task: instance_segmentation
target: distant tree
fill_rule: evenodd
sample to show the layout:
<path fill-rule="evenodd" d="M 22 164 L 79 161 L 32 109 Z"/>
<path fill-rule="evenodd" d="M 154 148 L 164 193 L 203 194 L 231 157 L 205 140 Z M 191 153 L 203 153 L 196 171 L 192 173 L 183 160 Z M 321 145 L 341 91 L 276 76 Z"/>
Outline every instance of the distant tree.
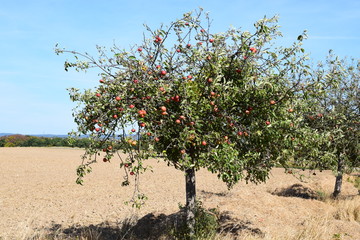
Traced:
<path fill-rule="evenodd" d="M 4 147 L 6 142 L 5 137 L 1 137 L 0 140 L 0 147 Z"/>
<path fill-rule="evenodd" d="M 20 146 L 25 142 L 27 141 L 28 137 L 29 136 L 19 135 L 21 134 L 17 134 L 13 135 L 7 136 L 5 138 L 5 147 L 13 147 Z"/>
<path fill-rule="evenodd" d="M 27 139 L 23 142 L 21 143 L 20 147 L 29 147 L 33 146 L 34 139 L 38 137 L 31 136 L 27 136 Z"/>
<path fill-rule="evenodd" d="M 109 161 L 112 157 L 117 156 L 116 146 L 121 145 L 128 158 L 122 160 L 121 166 L 125 171 L 125 179 L 122 185 L 128 185 L 132 178 L 138 184 L 139 176 L 145 169 L 144 160 L 155 155 L 162 155 L 167 163 L 185 173 L 187 221 L 191 235 L 194 230 L 195 192 L 195 171 L 201 168 L 205 168 L 214 173 L 230 187 L 242 179 L 256 183 L 265 181 L 272 167 L 278 164 L 285 164 L 290 156 L 296 151 L 293 136 L 297 136 L 296 142 L 307 143 L 306 139 L 312 135 L 311 129 L 300 129 L 299 125 L 304 116 L 298 112 L 304 105 L 307 87 L 314 87 L 307 78 L 309 73 L 301 45 L 304 34 L 290 47 L 272 47 L 273 40 L 280 35 L 276 18 L 263 19 L 255 23 L 255 32 L 252 33 L 238 29 L 231 29 L 223 33 L 211 33 L 210 28 L 210 21 L 207 14 L 203 23 L 201 11 L 195 14 L 189 14 L 165 27 L 155 30 L 147 29 L 150 35 L 139 45 L 129 50 L 122 50 L 115 46 L 109 56 L 104 48 L 99 47 L 99 60 L 85 54 L 57 48 L 56 53 L 70 52 L 79 60 L 75 62 L 65 62 L 65 70 L 71 67 L 84 70 L 90 67 L 97 67 L 103 71 L 99 86 L 94 89 L 81 92 L 77 89 L 70 89 L 71 100 L 79 103 L 79 107 L 73 111 L 78 130 L 75 136 L 88 135 L 92 142 L 86 149 L 83 162 L 77 170 L 78 178 L 77 182 L 81 184 L 84 175 L 91 171 L 90 164 L 96 161 L 100 152 L 104 152 L 103 161 Z M 133 202 L 136 207 L 144 201 L 144 195 L 136 191 Z M 129 133 L 124 130 L 130 127 L 134 127 Z"/>
<path fill-rule="evenodd" d="M 352 59 L 349 63 L 346 59 L 340 59 L 330 53 L 325 64 L 319 64 L 318 68 L 314 70 L 313 76 L 319 86 L 321 86 L 321 91 L 312 95 L 309 107 L 305 118 L 306 122 L 317 134 L 322 136 L 321 141 L 313 142 L 317 147 L 304 154 L 309 161 L 304 161 L 310 168 L 332 168 L 336 173 L 336 178 L 333 196 L 337 197 L 341 192 L 342 181 L 344 173 L 353 171 L 356 168 L 360 168 L 360 61 Z"/>

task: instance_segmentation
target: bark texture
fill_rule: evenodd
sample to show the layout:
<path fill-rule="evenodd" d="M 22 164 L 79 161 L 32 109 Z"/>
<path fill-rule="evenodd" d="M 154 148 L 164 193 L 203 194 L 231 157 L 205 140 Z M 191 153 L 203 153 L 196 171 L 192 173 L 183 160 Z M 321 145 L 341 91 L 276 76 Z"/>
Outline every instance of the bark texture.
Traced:
<path fill-rule="evenodd" d="M 194 236 L 195 232 L 195 222 L 196 202 L 196 198 L 195 175 L 195 171 L 192 167 L 191 169 L 187 169 L 185 172 L 186 188 L 186 216 L 187 228 L 188 226 L 190 236 Z"/>
<path fill-rule="evenodd" d="M 339 156 L 337 170 L 337 174 L 335 184 L 333 195 L 334 198 L 337 198 L 341 192 L 343 177 L 343 161 Z"/>

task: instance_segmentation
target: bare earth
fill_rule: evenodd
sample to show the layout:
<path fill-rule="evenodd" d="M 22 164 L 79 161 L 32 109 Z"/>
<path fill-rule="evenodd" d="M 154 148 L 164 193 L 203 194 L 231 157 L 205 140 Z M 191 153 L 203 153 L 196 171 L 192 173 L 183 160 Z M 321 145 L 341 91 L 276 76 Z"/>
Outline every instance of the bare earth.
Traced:
<path fill-rule="evenodd" d="M 104 223 L 116 223 L 136 215 L 139 219 L 148 214 L 152 213 L 156 216 L 160 214 L 170 215 L 179 211 L 178 203 L 185 204 L 184 177 L 183 173 L 167 166 L 163 161 L 151 160 L 148 164 L 153 166 L 153 172 L 148 172 L 142 175 L 142 190 L 150 198 L 141 210 L 135 210 L 123 203 L 131 198 L 132 187 L 121 187 L 123 173 L 119 167 L 119 161 L 115 160 L 110 163 L 99 162 L 93 165 L 93 172 L 85 178 L 84 186 L 75 185 L 76 174 L 75 169 L 81 162 L 80 157 L 84 150 L 79 149 L 52 148 L 0 148 L 0 239 L 24 239 L 47 227 L 60 226 L 64 228 L 75 225 L 82 226 L 98 225 Z M 270 178 L 266 184 L 255 185 L 242 182 L 235 186 L 232 190 L 228 191 L 225 184 L 218 180 L 216 176 L 204 170 L 197 172 L 197 188 L 198 196 L 206 208 L 217 208 L 221 212 L 227 212 L 230 216 L 243 224 L 243 229 L 250 231 L 258 229 L 263 233 L 265 237 L 274 236 L 279 239 L 294 235 L 306 228 L 316 225 L 323 226 L 328 233 L 326 239 L 331 239 L 336 234 L 341 234 L 342 239 L 360 239 L 360 223 L 353 220 L 338 220 L 332 217 L 334 210 L 333 205 L 325 202 L 293 196 L 289 197 L 280 196 L 272 193 L 288 189 L 295 184 L 300 184 L 302 188 L 315 191 L 320 190 L 330 194 L 333 190 L 334 176 L 330 171 L 318 172 L 314 175 L 304 172 L 307 177 L 305 182 L 301 182 L 290 174 L 285 174 L 283 169 L 274 169 Z M 343 195 L 359 200 L 358 191 L 353 185 L 344 180 Z"/>

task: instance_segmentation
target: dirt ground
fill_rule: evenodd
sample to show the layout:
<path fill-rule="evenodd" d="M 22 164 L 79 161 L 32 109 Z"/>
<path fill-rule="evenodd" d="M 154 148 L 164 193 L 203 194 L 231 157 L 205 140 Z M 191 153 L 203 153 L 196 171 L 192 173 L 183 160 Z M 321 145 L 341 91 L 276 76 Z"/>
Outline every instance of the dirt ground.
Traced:
<path fill-rule="evenodd" d="M 123 173 L 119 168 L 119 161 L 114 160 L 110 163 L 99 162 L 93 165 L 93 172 L 85 177 L 83 186 L 75 184 L 76 176 L 75 168 L 81 163 L 80 155 L 84 152 L 80 149 L 52 148 L 0 148 L 0 239 L 23 239 L 42 229 L 49 228 L 58 229 L 73 226 L 87 226 L 116 223 L 136 215 L 140 219 L 146 216 L 163 214 L 167 216 L 178 212 L 180 204 L 184 204 L 185 198 L 185 186 L 183 173 L 167 166 L 163 161 L 152 160 L 148 163 L 153 166 L 153 172 L 148 172 L 141 176 L 142 190 L 149 198 L 145 206 L 139 210 L 135 210 L 123 203 L 131 198 L 132 187 L 121 187 Z M 348 220 L 338 220 L 332 217 L 335 207 L 328 203 L 312 199 L 305 199 L 318 190 L 330 194 L 333 189 L 334 177 L 330 171 L 318 172 L 314 175 L 304 172 L 306 182 L 301 182 L 290 174 L 285 174 L 283 169 L 274 169 L 267 183 L 259 185 L 240 183 L 228 192 L 225 184 L 218 180 L 216 176 L 204 170 L 197 172 L 197 193 L 206 208 L 216 208 L 221 212 L 226 213 L 233 219 L 237 219 L 242 229 L 252 232 L 260 232 L 265 236 L 292 236 L 302 229 L 316 225 L 322 225 L 328 233 L 328 240 L 339 233 L 343 239 L 360 239 L 360 222 Z M 358 190 L 348 182 L 344 180 L 343 195 L 357 199 Z M 296 188 L 300 189 L 303 195 L 297 192 Z M 283 196 L 290 192 L 290 197 Z"/>

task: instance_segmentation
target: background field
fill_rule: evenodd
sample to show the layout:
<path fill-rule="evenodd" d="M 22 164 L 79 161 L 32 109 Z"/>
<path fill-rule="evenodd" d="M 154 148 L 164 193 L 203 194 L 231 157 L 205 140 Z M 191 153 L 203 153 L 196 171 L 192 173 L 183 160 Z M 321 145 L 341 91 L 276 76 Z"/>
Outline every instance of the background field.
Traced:
<path fill-rule="evenodd" d="M 137 219 L 144 222 L 144 228 L 137 233 L 139 237 L 148 234 L 146 226 L 176 213 L 179 209 L 178 204 L 183 204 L 185 200 L 184 177 L 182 173 L 166 165 L 163 161 L 152 160 L 148 163 L 153 166 L 153 171 L 142 175 L 142 189 L 149 198 L 145 206 L 137 211 L 122 203 L 131 197 L 132 187 L 121 187 L 122 172 L 118 167 L 119 162 L 115 160 L 110 163 L 99 162 L 93 166 L 93 172 L 85 178 L 84 186 L 75 185 L 76 174 L 75 170 L 81 161 L 80 156 L 84 150 L 60 148 L 0 148 L 0 239 L 24 239 L 51 233 L 69 234 L 84 229 L 97 229 L 98 233 L 109 234 L 116 231 L 125 219 Z M 201 171 L 197 173 L 197 186 L 198 196 L 206 208 L 217 208 L 220 212 L 228 216 L 223 222 L 228 239 L 252 234 L 258 238 L 263 237 L 267 239 L 312 239 L 345 239 L 360 239 L 360 199 L 357 188 L 345 180 L 343 188 L 344 199 L 337 201 L 324 201 L 303 198 L 314 196 L 320 190 L 322 197 L 332 192 L 335 178 L 330 171 L 318 172 L 314 175 L 304 171 L 306 182 L 301 182 L 291 174 L 285 174 L 283 169 L 274 169 L 268 183 L 259 185 L 240 183 L 228 192 L 226 185 L 209 172 Z M 287 194 L 291 197 L 282 196 Z"/>

